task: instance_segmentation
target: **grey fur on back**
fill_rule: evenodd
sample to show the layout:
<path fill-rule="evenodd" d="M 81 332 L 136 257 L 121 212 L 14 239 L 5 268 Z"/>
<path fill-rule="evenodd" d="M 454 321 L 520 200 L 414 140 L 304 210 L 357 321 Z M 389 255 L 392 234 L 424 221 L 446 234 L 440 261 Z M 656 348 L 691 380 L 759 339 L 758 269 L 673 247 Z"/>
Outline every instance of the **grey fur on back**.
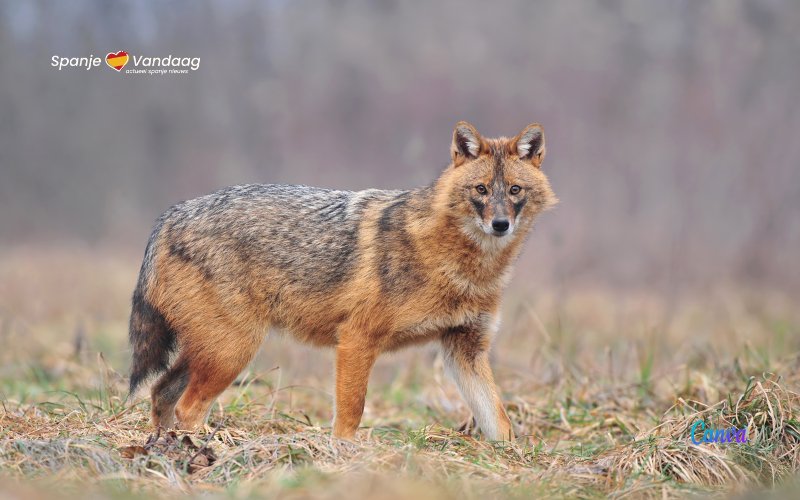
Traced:
<path fill-rule="evenodd" d="M 233 186 L 175 205 L 162 216 L 160 231 L 169 231 L 170 253 L 199 267 L 209 280 L 238 278 L 233 276 L 215 276 L 215 270 L 224 268 L 227 261 L 238 259 L 253 273 L 260 268 L 278 267 L 285 270 L 293 283 L 321 291 L 337 284 L 345 278 L 356 259 L 359 222 L 365 206 L 372 201 L 393 199 L 404 191 L 367 190 L 357 192 L 333 190 L 296 185 L 249 184 Z"/>

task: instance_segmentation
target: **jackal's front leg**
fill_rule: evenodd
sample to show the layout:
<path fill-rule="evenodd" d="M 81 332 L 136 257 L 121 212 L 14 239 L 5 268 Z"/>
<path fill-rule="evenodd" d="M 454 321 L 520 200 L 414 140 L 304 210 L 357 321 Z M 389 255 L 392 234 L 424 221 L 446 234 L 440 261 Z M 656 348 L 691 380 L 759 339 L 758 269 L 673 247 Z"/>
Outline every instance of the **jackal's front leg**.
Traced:
<path fill-rule="evenodd" d="M 362 343 L 353 343 L 345 340 L 337 347 L 336 358 L 335 416 L 333 426 L 333 435 L 340 438 L 349 439 L 353 438 L 361 420 L 364 408 L 369 376 L 377 356 L 377 352 L 373 348 Z"/>
<path fill-rule="evenodd" d="M 513 440 L 514 436 L 512 427 L 496 388 L 489 362 L 489 350 L 491 339 L 487 320 L 450 329 L 442 335 L 442 345 L 446 369 L 453 378 L 467 404 L 472 411 L 478 426 L 487 438 L 493 440 Z"/>

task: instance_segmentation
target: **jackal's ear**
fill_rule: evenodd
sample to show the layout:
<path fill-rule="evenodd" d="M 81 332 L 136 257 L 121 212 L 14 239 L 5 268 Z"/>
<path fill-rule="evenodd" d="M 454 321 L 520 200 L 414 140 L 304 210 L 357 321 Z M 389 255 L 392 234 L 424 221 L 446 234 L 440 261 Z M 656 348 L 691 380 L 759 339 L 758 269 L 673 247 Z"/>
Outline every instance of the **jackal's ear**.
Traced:
<path fill-rule="evenodd" d="M 453 139 L 451 147 L 451 154 L 453 161 L 457 163 L 461 159 L 473 159 L 478 157 L 481 151 L 482 145 L 482 138 L 473 125 L 465 121 L 461 121 L 456 124 L 453 135 Z"/>
<path fill-rule="evenodd" d="M 512 145 L 521 159 L 531 161 L 536 167 L 540 167 L 545 154 L 545 142 L 543 128 L 538 124 L 535 123 L 527 126 L 513 141 Z"/>

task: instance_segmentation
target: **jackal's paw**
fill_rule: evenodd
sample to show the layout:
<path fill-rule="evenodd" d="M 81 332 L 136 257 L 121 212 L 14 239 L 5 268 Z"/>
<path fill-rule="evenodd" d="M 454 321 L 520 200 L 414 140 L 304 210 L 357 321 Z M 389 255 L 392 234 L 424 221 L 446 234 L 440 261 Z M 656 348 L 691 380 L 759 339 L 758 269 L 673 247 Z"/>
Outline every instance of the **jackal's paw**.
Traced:
<path fill-rule="evenodd" d="M 186 414 L 178 409 L 176 409 L 176 416 L 174 426 L 175 430 L 191 432 L 202 430 L 205 419 L 203 418 L 196 418 L 190 414 Z"/>
<path fill-rule="evenodd" d="M 455 429 L 459 432 L 466 435 L 472 435 L 476 431 L 477 425 L 473 415 L 471 414 Z"/>
<path fill-rule="evenodd" d="M 332 438 L 350 441 L 355 441 L 356 432 L 358 428 L 358 425 L 348 425 L 338 424 L 335 420 L 333 423 Z"/>
<path fill-rule="evenodd" d="M 162 429 L 164 430 L 173 428 L 175 424 L 174 412 L 170 411 L 169 413 L 157 414 L 157 412 L 153 413 L 151 420 L 153 427 L 157 430 Z"/>

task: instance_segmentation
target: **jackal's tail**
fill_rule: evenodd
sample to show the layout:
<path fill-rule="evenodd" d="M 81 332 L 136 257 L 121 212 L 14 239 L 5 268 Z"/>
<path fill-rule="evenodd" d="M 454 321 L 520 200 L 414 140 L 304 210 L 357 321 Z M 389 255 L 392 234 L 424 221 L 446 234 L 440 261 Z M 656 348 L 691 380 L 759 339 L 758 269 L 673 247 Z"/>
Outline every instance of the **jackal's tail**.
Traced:
<path fill-rule="evenodd" d="M 137 388 L 145 379 L 168 369 L 171 355 L 177 345 L 175 332 L 170 326 L 162 313 L 148 299 L 148 288 L 155 280 L 153 260 L 154 249 L 159 230 L 157 227 L 148 243 L 136 288 L 133 295 L 132 304 L 132 310 L 129 326 L 129 340 L 132 350 L 132 360 L 130 376 L 129 397 L 133 396 Z"/>

